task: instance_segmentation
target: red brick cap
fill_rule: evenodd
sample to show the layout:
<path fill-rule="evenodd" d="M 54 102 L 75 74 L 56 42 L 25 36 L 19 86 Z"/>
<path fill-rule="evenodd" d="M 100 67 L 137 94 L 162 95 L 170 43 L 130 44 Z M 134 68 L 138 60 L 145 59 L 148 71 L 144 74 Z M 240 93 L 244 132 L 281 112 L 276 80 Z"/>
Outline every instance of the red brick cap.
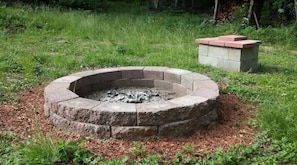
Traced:
<path fill-rule="evenodd" d="M 247 38 L 246 36 L 238 35 L 224 35 L 226 36 L 221 36 L 213 38 L 204 38 L 196 39 L 195 42 L 199 44 L 202 44 L 216 46 L 224 47 L 239 48 L 244 48 L 253 47 L 257 45 L 257 44 L 261 42 L 257 40 L 247 40 Z"/>

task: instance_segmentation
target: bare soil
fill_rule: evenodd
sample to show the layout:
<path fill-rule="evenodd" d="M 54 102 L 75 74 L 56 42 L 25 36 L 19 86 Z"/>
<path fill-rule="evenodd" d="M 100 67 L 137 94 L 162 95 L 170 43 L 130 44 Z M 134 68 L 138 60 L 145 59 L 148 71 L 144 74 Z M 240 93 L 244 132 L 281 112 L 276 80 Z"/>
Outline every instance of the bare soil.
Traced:
<path fill-rule="evenodd" d="M 176 157 L 176 153 L 182 149 L 186 145 L 193 145 L 194 149 L 200 153 L 207 152 L 205 153 L 214 152 L 219 146 L 225 151 L 232 146 L 239 143 L 251 144 L 253 141 L 253 135 L 258 131 L 248 126 L 247 121 L 253 118 L 256 111 L 257 107 L 252 105 L 243 103 L 236 95 L 230 94 L 221 94 L 219 98 L 222 115 L 217 124 L 204 129 L 191 136 L 183 138 L 168 138 L 162 137 L 145 139 L 137 141 L 137 143 L 145 148 L 147 154 L 166 154 L 164 161 L 172 159 Z M 54 139 L 58 140 L 65 139 L 71 141 L 80 139 L 82 136 L 74 132 L 69 132 L 55 128 L 47 117 L 43 113 L 43 106 L 44 102 L 43 93 L 44 86 L 38 86 L 25 91 L 18 92 L 19 99 L 4 105 L 0 105 L 0 131 L 13 131 L 22 139 L 33 137 L 40 131 Z M 132 157 L 133 146 L 130 141 L 126 140 L 111 139 L 105 140 L 95 139 L 88 137 L 85 146 L 94 153 L 99 154 L 108 159 L 120 159 L 126 156 Z"/>

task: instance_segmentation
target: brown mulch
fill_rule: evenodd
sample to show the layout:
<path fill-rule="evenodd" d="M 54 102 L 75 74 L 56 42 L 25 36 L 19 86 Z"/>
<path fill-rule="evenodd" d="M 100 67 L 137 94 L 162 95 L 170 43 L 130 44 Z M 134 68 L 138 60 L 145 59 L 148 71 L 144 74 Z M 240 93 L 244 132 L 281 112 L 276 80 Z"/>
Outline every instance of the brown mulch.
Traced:
<path fill-rule="evenodd" d="M 150 138 L 137 141 L 137 143 L 145 148 L 148 154 L 165 154 L 164 160 L 169 160 L 176 157 L 176 153 L 182 149 L 186 145 L 192 145 L 197 152 L 202 153 L 214 152 L 219 147 L 225 150 L 239 143 L 251 144 L 253 141 L 253 135 L 258 131 L 253 129 L 245 122 L 252 118 L 256 110 L 256 106 L 248 105 L 242 102 L 236 95 L 230 94 L 221 94 L 219 98 L 221 108 L 222 116 L 217 125 L 206 128 L 199 132 L 191 136 L 184 138 L 179 138 L 175 139 L 171 138 Z M 38 86 L 29 90 L 23 91 L 18 93 L 19 99 L 11 103 L 0 105 L 0 131 L 14 131 L 21 139 L 25 139 L 35 136 L 38 130 L 54 139 L 61 140 L 62 138 L 70 141 L 80 139 L 81 135 L 56 129 L 51 123 L 49 119 L 43 114 L 43 106 L 44 102 L 43 93 L 44 86 Z M 120 159 L 126 156 L 130 156 L 133 151 L 132 141 L 111 139 L 105 140 L 87 138 L 85 145 L 88 149 L 108 159 L 116 158 Z"/>

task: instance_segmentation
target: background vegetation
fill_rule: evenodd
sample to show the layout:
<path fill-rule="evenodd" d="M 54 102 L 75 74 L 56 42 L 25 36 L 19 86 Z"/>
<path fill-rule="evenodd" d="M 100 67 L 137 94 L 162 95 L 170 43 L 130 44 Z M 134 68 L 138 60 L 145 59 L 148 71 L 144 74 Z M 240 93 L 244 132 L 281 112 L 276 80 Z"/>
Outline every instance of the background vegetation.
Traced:
<path fill-rule="evenodd" d="M 57 78 L 77 71 L 108 66 L 146 65 L 175 67 L 189 70 L 207 75 L 222 85 L 221 93 L 232 93 L 237 95 L 246 102 L 259 105 L 259 112 L 253 126 L 262 129 L 265 136 L 255 136 L 257 142 L 250 146 L 238 145 L 225 154 L 219 148 L 215 154 L 206 155 L 205 159 L 181 159 L 184 153 L 196 155 L 190 145 L 184 147 L 177 155 L 175 160 L 169 160 L 175 164 L 252 164 L 296 164 L 297 126 L 297 113 L 295 105 L 297 101 L 297 65 L 295 65 L 297 58 L 296 52 L 297 42 L 297 25 L 293 23 L 289 25 L 270 26 L 256 30 L 252 27 L 242 26 L 240 21 L 231 23 L 213 25 L 208 22 L 212 15 L 169 12 L 168 10 L 157 12 L 150 12 L 145 4 L 136 3 L 126 3 L 122 2 L 114 3 L 111 7 L 100 12 L 94 12 L 86 10 L 66 10 L 61 7 L 50 7 L 46 5 L 31 6 L 20 4 L 16 4 L 12 7 L 1 2 L 0 19 L 0 96 L 1 105 L 17 99 L 16 91 L 29 88 L 39 84 L 46 84 Z M 150 155 L 135 162 L 129 162 L 128 158 L 110 161 L 93 154 L 81 147 L 81 142 L 55 142 L 45 135 L 38 135 L 33 139 L 22 143 L 14 133 L 8 130 L 0 133 L 0 161 L 4 164 L 35 164 L 39 162 L 47 164 L 71 162 L 79 164 L 95 164 L 99 162 L 109 164 L 137 163 L 148 164 L 156 164 L 161 155 Z M 196 38 L 220 36 L 225 34 L 234 34 L 245 35 L 252 39 L 262 40 L 259 56 L 259 70 L 255 73 L 242 73 L 228 72 L 220 69 L 197 64 L 197 45 L 193 42 Z M 142 153 L 145 149 L 135 143 L 137 153 Z"/>
<path fill-rule="evenodd" d="M 128 0 L 1 0 L 0 2 L 4 2 L 10 5 L 14 5 L 18 2 L 21 2 L 33 5 L 47 4 L 53 6 L 59 6 L 63 8 L 72 9 L 77 9 L 90 10 L 96 12 L 101 12 L 106 11 L 112 8 L 120 3 L 137 4 L 143 6 L 148 9 L 161 10 L 170 10 L 176 12 L 182 12 L 198 13 L 213 12 L 214 5 L 214 1 L 204 0 L 194 1 L 196 0 L 132 0 L 134 1 Z M 259 0 L 261 4 L 261 10 L 258 14 L 262 16 L 258 19 L 263 26 L 273 25 L 288 24 L 297 19 L 296 15 L 297 11 L 294 0 Z M 221 9 L 220 11 L 225 12 L 232 15 L 234 10 L 241 11 L 239 19 L 247 18 L 250 0 L 221 0 L 219 1 Z M 153 5 L 157 3 L 159 5 Z"/>

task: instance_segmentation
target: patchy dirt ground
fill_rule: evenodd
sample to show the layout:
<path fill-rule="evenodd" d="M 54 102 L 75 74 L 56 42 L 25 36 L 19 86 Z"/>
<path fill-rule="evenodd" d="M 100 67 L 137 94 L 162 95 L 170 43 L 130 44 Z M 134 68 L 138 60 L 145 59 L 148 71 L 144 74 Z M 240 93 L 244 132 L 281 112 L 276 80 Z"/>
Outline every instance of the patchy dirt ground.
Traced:
<path fill-rule="evenodd" d="M 181 150 L 183 146 L 191 144 L 197 152 L 201 152 L 199 151 L 211 152 L 215 151 L 217 147 L 221 147 L 224 150 L 228 150 L 229 147 L 239 143 L 243 143 L 250 144 L 253 140 L 253 134 L 257 132 L 248 125 L 247 121 L 252 118 L 256 110 L 255 106 L 248 105 L 241 102 L 236 95 L 228 94 L 223 94 L 219 97 L 222 113 L 222 117 L 217 124 L 207 128 L 189 137 L 185 138 L 171 139 L 173 138 L 151 138 L 138 141 L 136 143 L 146 148 L 146 153 L 153 154 L 166 154 L 166 156 L 162 159 L 167 160 L 175 158 L 177 151 Z M 36 131 L 41 131 L 45 134 L 53 138 L 58 140 L 62 138 L 68 140 L 77 140 L 81 138 L 81 135 L 75 133 L 56 129 L 49 120 L 43 113 L 43 103 L 44 105 L 43 92 L 44 86 L 38 86 L 28 90 L 19 92 L 19 99 L 10 104 L 0 105 L 0 131 L 12 131 L 18 134 L 20 138 L 25 139 L 36 135 Z M 108 159 L 117 158 L 121 159 L 125 156 L 130 156 L 134 146 L 131 143 L 131 141 L 110 139 L 106 140 L 87 138 L 85 146 L 93 152 L 102 155 Z"/>

